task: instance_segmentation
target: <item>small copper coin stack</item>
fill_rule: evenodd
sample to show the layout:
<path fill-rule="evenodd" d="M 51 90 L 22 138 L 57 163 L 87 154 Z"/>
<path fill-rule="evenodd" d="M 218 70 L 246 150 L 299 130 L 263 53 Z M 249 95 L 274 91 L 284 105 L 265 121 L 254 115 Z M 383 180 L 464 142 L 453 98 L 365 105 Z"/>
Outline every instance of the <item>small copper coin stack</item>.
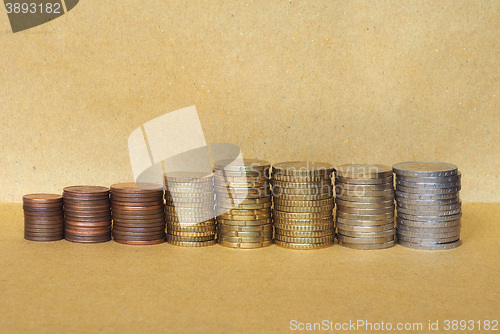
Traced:
<path fill-rule="evenodd" d="M 461 202 L 459 196 L 459 192 L 461 188 L 461 175 L 456 165 L 439 162 L 404 162 L 392 166 L 396 177 L 397 227 L 398 244 L 410 248 L 426 250 L 437 250 L 452 249 L 461 245 L 460 231 L 461 223 Z"/>
<path fill-rule="evenodd" d="M 337 238 L 342 246 L 358 249 L 381 249 L 393 247 L 395 243 L 394 212 L 395 208 L 394 203 L 393 175 L 391 167 L 380 165 L 356 164 L 337 166 L 335 182 L 337 212 L 336 216 Z"/>
<path fill-rule="evenodd" d="M 269 182 L 269 171 L 270 165 L 267 161 L 255 159 L 238 159 L 234 161 L 228 160 L 222 160 L 214 163 L 215 176 L 216 204 L 219 244 L 225 247 L 247 249 L 260 248 L 272 245 L 273 241 L 273 228 L 271 218 L 271 196 Z"/>
<path fill-rule="evenodd" d="M 275 243 L 279 246 L 294 249 L 317 249 L 332 246 L 334 241 L 334 232 L 333 213 L 334 205 L 332 180 L 333 166 L 326 163 L 294 161 L 275 164 L 272 169 L 273 203 L 273 218 L 275 229 Z"/>
<path fill-rule="evenodd" d="M 177 246 L 200 247 L 208 246 L 216 244 L 216 237 L 217 227 L 215 219 L 215 212 L 214 208 L 215 202 L 213 184 L 213 175 L 208 175 L 202 172 L 170 172 L 165 175 L 165 181 L 166 187 L 165 198 L 166 202 L 165 211 L 167 230 L 167 242 Z"/>
<path fill-rule="evenodd" d="M 138 183 L 130 182 L 111 185 L 111 200 L 113 223 L 113 237 L 116 242 L 124 244 L 135 245 L 148 245 L 157 244 L 165 242 L 165 224 L 163 194 L 163 185 L 159 185 L 147 183 Z"/>
<path fill-rule="evenodd" d="M 28 240 L 37 241 L 53 241 L 60 240 L 64 238 L 63 200 L 61 195 L 55 194 L 28 194 L 23 197 L 24 221 L 24 238 Z"/>
<path fill-rule="evenodd" d="M 111 217 L 109 197 L 109 188 L 98 186 L 71 186 L 63 189 L 64 214 L 65 220 L 65 239 L 72 242 L 83 243 L 94 243 L 105 242 L 111 240 Z"/>

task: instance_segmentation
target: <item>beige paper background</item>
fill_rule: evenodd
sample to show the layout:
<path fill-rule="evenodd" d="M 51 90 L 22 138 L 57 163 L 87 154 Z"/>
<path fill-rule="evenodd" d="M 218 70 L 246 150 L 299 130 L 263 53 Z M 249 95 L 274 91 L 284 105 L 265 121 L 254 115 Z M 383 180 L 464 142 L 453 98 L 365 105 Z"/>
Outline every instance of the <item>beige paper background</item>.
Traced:
<path fill-rule="evenodd" d="M 11 33 L 6 12 L 0 9 L 0 124 L 0 201 L 20 202 L 22 194 L 32 192 L 60 192 L 64 186 L 75 184 L 108 184 L 132 178 L 127 149 L 127 136 L 138 126 L 161 114 L 195 104 L 208 142 L 227 142 L 240 145 L 245 156 L 263 158 L 274 162 L 299 159 L 316 160 L 334 163 L 365 162 L 389 164 L 409 160 L 438 160 L 457 164 L 464 175 L 462 197 L 465 201 L 500 202 L 500 114 L 499 107 L 500 1 L 411 1 L 407 2 L 313 1 L 135 1 L 108 2 L 84 0 L 67 14 L 47 24 L 16 34 Z"/>

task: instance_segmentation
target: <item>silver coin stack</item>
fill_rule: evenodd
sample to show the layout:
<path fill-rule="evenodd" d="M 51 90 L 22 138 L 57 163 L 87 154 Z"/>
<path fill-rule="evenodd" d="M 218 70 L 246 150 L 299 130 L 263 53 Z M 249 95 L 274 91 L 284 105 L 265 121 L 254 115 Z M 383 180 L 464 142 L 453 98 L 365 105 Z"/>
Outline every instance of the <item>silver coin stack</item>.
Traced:
<path fill-rule="evenodd" d="M 165 211 L 167 232 L 166 237 L 168 243 L 178 246 L 201 247 L 208 246 L 216 244 L 216 236 L 217 228 L 215 217 L 214 204 L 215 206 L 213 183 L 213 175 L 208 175 L 202 172 L 189 172 L 170 172 L 165 175 L 165 183 L 166 187 L 165 196 Z"/>
<path fill-rule="evenodd" d="M 438 162 L 404 162 L 392 166 L 396 177 L 397 227 L 398 243 L 406 247 L 417 249 L 430 250 L 452 249 L 461 245 L 460 233 L 461 221 L 461 202 L 459 196 L 459 192 L 461 188 L 461 176 L 456 165 Z"/>
<path fill-rule="evenodd" d="M 233 248 L 249 249 L 266 247 L 273 244 L 273 229 L 271 217 L 271 196 L 269 182 L 269 173 L 270 163 L 264 160 L 252 159 L 238 159 L 236 160 L 223 160 L 215 162 L 214 167 L 215 174 L 216 208 L 218 227 L 218 239 L 221 246 Z"/>
<path fill-rule="evenodd" d="M 391 167 L 382 165 L 356 164 L 346 164 L 336 168 L 335 186 L 337 211 L 336 217 L 337 238 L 341 246 L 358 249 L 383 249 L 393 247 L 395 243 L 393 171 Z"/>
<path fill-rule="evenodd" d="M 333 170 L 333 166 L 325 163 L 305 162 L 282 162 L 273 166 L 272 171 L 273 201 L 273 218 L 275 229 L 275 243 L 279 246 L 294 249 L 315 249 L 333 246 L 334 238 L 333 210 L 334 206 L 331 177 Z"/>

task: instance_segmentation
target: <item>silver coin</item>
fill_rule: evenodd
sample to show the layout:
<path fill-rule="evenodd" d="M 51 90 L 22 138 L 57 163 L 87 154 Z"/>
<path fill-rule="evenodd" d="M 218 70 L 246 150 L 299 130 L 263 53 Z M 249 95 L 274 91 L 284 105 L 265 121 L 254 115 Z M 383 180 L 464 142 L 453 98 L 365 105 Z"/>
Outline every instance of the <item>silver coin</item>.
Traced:
<path fill-rule="evenodd" d="M 357 232 L 380 232 L 390 230 L 394 228 L 394 222 L 392 222 L 388 224 L 383 225 L 367 226 L 361 226 L 344 224 L 337 222 L 336 225 L 339 230 Z"/>
<path fill-rule="evenodd" d="M 348 219 L 336 216 L 336 220 L 337 224 L 342 224 L 354 226 L 380 226 L 390 224 L 394 224 L 394 218 L 392 217 L 387 219 L 381 220 L 359 219 Z"/>
<path fill-rule="evenodd" d="M 392 188 L 390 189 L 375 191 L 355 190 L 336 189 L 338 188 L 335 189 L 336 195 L 338 197 L 348 196 L 357 197 L 374 197 L 381 196 L 379 197 L 388 196 L 394 196 L 394 191 Z"/>
<path fill-rule="evenodd" d="M 461 189 L 460 187 L 446 188 L 431 189 L 406 187 L 396 184 L 396 190 L 413 194 L 439 195 L 446 194 L 455 193 L 459 192 Z"/>
<path fill-rule="evenodd" d="M 451 249 L 459 247 L 462 243 L 462 242 L 461 238 L 456 241 L 448 243 L 434 244 L 422 244 L 416 243 L 406 242 L 402 240 L 398 240 L 398 243 L 402 246 L 409 248 L 423 250 L 444 250 Z"/>
<path fill-rule="evenodd" d="M 445 238 L 449 238 L 456 237 L 460 235 L 460 231 L 456 232 L 452 232 L 432 233 L 420 233 L 410 232 L 405 230 L 397 229 L 398 239 L 400 235 L 405 237 L 412 238 L 420 238 L 425 239 L 440 238 L 438 239 Z M 408 240 L 402 239 L 406 241 Z"/>
<path fill-rule="evenodd" d="M 370 209 L 385 208 L 394 205 L 394 200 L 385 201 L 379 202 L 357 202 L 345 201 L 341 199 L 337 199 L 336 202 L 338 206 L 356 208 L 366 209 Z"/>
<path fill-rule="evenodd" d="M 449 210 L 436 211 L 418 210 L 413 210 L 399 207 L 397 210 L 398 213 L 408 214 L 408 215 L 429 216 L 448 216 L 452 215 L 461 214 L 461 209 Z"/>
<path fill-rule="evenodd" d="M 432 233 L 460 233 L 461 225 L 459 222 L 456 226 L 442 227 L 428 227 L 430 228 L 424 227 L 416 227 L 407 225 L 400 223 L 397 226 L 398 230 L 403 231 L 405 231 L 413 233 L 431 234 Z"/>
<path fill-rule="evenodd" d="M 461 180 L 461 174 L 459 171 L 458 174 L 452 176 L 438 177 L 414 177 L 402 175 L 397 175 L 397 179 L 409 182 L 422 183 L 420 182 L 427 183 L 432 183 L 436 182 L 437 183 L 456 182 L 460 182 Z"/>
<path fill-rule="evenodd" d="M 377 203 L 387 201 L 394 201 L 394 196 L 392 193 L 391 195 L 385 196 L 366 197 L 366 196 L 361 197 L 353 196 L 337 195 L 336 198 L 344 201 L 362 203 Z"/>
<path fill-rule="evenodd" d="M 338 229 L 338 234 L 343 236 L 359 238 L 377 238 L 394 236 L 395 232 L 395 231 L 394 227 L 393 229 L 383 231 L 375 232 L 367 232 L 349 231 Z"/>
<path fill-rule="evenodd" d="M 354 184 L 367 185 L 384 184 L 388 183 L 392 185 L 393 183 L 393 177 L 392 175 L 387 177 L 381 178 L 366 179 L 352 178 L 347 178 L 339 176 L 335 178 L 335 183 Z"/>
<path fill-rule="evenodd" d="M 340 242 L 354 244 L 379 244 L 389 242 L 394 240 L 395 236 L 393 235 L 384 237 L 368 238 L 360 238 L 344 236 L 339 234 L 337 234 L 337 238 Z"/>
<path fill-rule="evenodd" d="M 457 192 L 445 194 L 422 194 L 410 193 L 396 190 L 395 193 L 396 201 L 400 198 L 405 198 L 417 200 L 433 200 L 452 199 L 457 198 L 459 197 L 459 193 Z"/>
<path fill-rule="evenodd" d="M 417 177 L 444 177 L 458 174 L 458 167 L 455 165 L 447 163 L 437 162 L 414 161 L 412 162 L 408 162 L 398 163 L 393 166 L 394 173 L 397 175 L 403 175 Z"/>
<path fill-rule="evenodd" d="M 458 235 L 446 238 L 418 238 L 408 237 L 404 235 L 398 234 L 397 236 L 398 240 L 406 242 L 408 242 L 420 244 L 439 244 L 452 242 L 457 240 L 461 237 Z"/>
<path fill-rule="evenodd" d="M 432 222 L 449 221 L 453 221 L 461 218 L 462 214 L 461 213 L 453 215 L 441 216 L 433 216 L 417 215 L 407 214 L 402 212 L 398 212 L 397 217 L 402 219 L 415 221 L 424 222 Z"/>
<path fill-rule="evenodd" d="M 453 204 L 460 203 L 460 198 L 458 197 L 449 199 L 439 200 L 431 200 L 427 201 L 423 200 L 416 200 L 405 198 L 400 197 L 396 200 L 398 204 L 410 205 L 423 206 L 440 206 L 449 205 Z"/>
<path fill-rule="evenodd" d="M 420 205 L 412 205 L 399 202 L 398 203 L 397 202 L 398 208 L 408 209 L 416 211 L 443 211 L 456 210 L 461 208 L 461 202 L 455 203 L 456 204 L 442 205 L 426 205 L 428 206 Z"/>
<path fill-rule="evenodd" d="M 335 183 L 335 188 L 340 190 L 340 193 L 342 190 L 355 191 L 378 191 L 390 189 L 393 189 L 393 184 L 391 183 L 382 184 L 368 185 L 349 184 L 339 183 Z"/>
<path fill-rule="evenodd" d="M 361 208 L 356 208 L 340 206 L 341 205 L 337 206 L 337 212 L 341 212 L 357 214 L 365 215 L 370 214 L 380 214 L 394 212 L 395 208 L 394 205 L 382 208 L 367 208 L 369 209 Z"/>
<path fill-rule="evenodd" d="M 421 183 L 410 182 L 398 179 L 396 179 L 396 184 L 401 186 L 415 188 L 434 189 L 449 188 L 458 187 L 462 186 L 460 182 L 456 182 L 436 183 L 425 183 L 419 182 Z"/>
<path fill-rule="evenodd" d="M 354 214 L 341 212 L 337 212 L 337 216 L 338 218 L 342 218 L 354 220 L 383 220 L 390 219 L 394 217 L 394 212 L 379 214 L 367 214 L 369 215 Z"/>
<path fill-rule="evenodd" d="M 340 245 L 344 247 L 355 249 L 371 250 L 380 249 L 385 249 L 393 247 L 396 243 L 396 239 L 385 243 L 373 244 L 355 244 L 343 242 L 339 240 L 339 245 Z"/>
<path fill-rule="evenodd" d="M 409 227 L 422 228 L 436 228 L 440 229 L 450 227 L 458 226 L 462 223 L 460 217 L 453 220 L 443 221 L 429 221 L 421 220 L 419 221 L 407 219 L 402 219 L 401 217 L 397 217 L 396 220 L 399 227 L 405 226 Z"/>

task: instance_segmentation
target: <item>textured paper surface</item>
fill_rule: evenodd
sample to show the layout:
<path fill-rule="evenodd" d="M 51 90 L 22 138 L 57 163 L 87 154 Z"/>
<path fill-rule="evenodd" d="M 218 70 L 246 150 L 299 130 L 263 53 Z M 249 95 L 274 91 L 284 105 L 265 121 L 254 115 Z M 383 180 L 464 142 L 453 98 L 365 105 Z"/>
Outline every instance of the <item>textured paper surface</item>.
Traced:
<path fill-rule="evenodd" d="M 275 162 L 302 159 L 330 162 L 334 164 L 361 162 L 389 164 L 411 160 L 436 160 L 457 164 L 464 175 L 462 196 L 465 201 L 500 202 L 500 148 L 499 67 L 500 1 L 387 1 L 381 2 L 335 1 L 198 1 L 188 4 L 184 1 L 104 1 L 86 0 L 79 3 L 73 10 L 49 23 L 15 34 L 11 32 L 6 12 L 0 9 L 0 124 L 0 201 L 20 202 L 22 194 L 32 192 L 60 192 L 64 186 L 76 184 L 107 184 L 132 180 L 126 140 L 133 130 L 151 119 L 180 108 L 196 104 L 207 143 L 224 142 L 239 145 L 245 157 L 266 159 Z"/>
<path fill-rule="evenodd" d="M 90 245 L 76 244 L 65 241 L 40 243 L 23 240 L 22 208 L 20 204 L 2 204 L 0 208 L 0 216 L 5 223 L 0 225 L 0 333 L 118 332 L 129 333 L 145 332 L 236 333 L 290 333 L 290 321 L 294 319 L 300 322 L 318 322 L 324 319 L 339 322 L 362 320 L 374 322 L 420 322 L 452 320 L 498 320 L 500 289 L 498 282 L 499 262 L 500 204 L 465 204 L 462 225 L 463 246 L 453 250 L 432 252 L 408 249 L 398 245 L 388 250 L 368 251 L 347 249 L 336 244 L 328 249 L 312 251 L 295 251 L 273 246 L 257 250 L 237 250 L 216 246 L 192 249 L 163 244 L 154 246 L 127 246 L 112 242 Z"/>

